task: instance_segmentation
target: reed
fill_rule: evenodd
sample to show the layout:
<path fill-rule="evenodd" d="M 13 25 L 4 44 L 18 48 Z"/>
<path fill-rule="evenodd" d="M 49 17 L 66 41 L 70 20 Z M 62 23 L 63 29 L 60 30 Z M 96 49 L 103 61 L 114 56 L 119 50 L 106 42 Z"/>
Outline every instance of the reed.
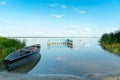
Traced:
<path fill-rule="evenodd" d="M 11 53 L 13 51 L 26 46 L 26 44 L 25 40 L 23 41 L 22 41 L 15 39 L 8 38 L 2 37 L 0 37 L 0 66 L 4 65 L 3 64 L 3 61 L 5 57 Z"/>

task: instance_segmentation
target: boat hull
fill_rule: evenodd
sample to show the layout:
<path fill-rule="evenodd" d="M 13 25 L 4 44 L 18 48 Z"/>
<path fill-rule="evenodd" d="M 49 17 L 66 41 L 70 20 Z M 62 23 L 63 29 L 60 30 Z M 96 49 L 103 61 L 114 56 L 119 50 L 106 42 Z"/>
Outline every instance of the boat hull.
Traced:
<path fill-rule="evenodd" d="M 41 58 L 41 54 L 39 54 L 36 58 L 30 61 L 30 63 L 28 63 L 19 67 L 16 68 L 8 72 L 21 73 L 27 73 L 31 71 L 33 69 L 34 69 L 35 66 L 39 63 Z"/>
<path fill-rule="evenodd" d="M 29 54 L 21 57 L 13 60 L 9 60 L 5 59 L 4 61 L 5 67 L 8 71 L 10 71 L 16 68 L 30 63 L 34 61 L 34 60 L 39 58 L 40 56 L 40 49 L 39 47 L 36 51 L 32 52 Z"/>

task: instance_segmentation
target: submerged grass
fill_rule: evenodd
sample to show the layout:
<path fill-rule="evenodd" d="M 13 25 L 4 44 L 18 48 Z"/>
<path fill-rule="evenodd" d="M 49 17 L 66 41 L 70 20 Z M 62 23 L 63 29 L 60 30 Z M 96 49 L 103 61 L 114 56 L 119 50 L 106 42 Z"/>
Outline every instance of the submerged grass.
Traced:
<path fill-rule="evenodd" d="M 101 45 L 103 49 L 113 53 L 116 55 L 120 56 L 120 44 L 113 44 L 107 45 L 109 44 L 105 45 L 107 44 L 101 44 Z"/>
<path fill-rule="evenodd" d="M 21 41 L 16 39 L 7 38 L 3 37 L 0 37 L 0 66 L 4 65 L 3 64 L 3 61 L 5 57 L 11 53 L 13 51 L 26 46 L 26 42 L 25 41 Z"/>

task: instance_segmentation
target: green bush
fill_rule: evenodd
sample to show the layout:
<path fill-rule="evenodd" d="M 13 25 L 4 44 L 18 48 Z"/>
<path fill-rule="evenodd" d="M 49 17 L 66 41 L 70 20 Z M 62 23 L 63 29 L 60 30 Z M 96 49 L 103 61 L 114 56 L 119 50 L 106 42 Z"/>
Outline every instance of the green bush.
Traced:
<path fill-rule="evenodd" d="M 100 40 L 100 44 L 102 47 L 104 49 L 114 53 L 118 55 L 120 55 L 120 31 L 116 31 L 115 33 L 103 34 Z"/>
<path fill-rule="evenodd" d="M 118 31 L 114 33 L 104 34 L 103 34 L 100 40 L 100 43 L 105 44 L 111 44 L 120 43 L 120 31 Z"/>

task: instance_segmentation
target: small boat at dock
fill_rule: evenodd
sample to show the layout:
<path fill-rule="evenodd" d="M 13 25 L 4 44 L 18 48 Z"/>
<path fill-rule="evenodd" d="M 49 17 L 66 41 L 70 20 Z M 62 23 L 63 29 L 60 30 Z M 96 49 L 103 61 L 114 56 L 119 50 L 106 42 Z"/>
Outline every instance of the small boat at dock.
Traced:
<path fill-rule="evenodd" d="M 40 44 L 36 44 L 31 46 L 30 46 L 23 48 L 22 48 L 11 53 L 4 59 L 5 68 L 9 71 L 21 66 L 29 63 L 35 59 L 35 58 L 39 57 L 40 51 L 40 46 L 41 48 Z"/>
<path fill-rule="evenodd" d="M 66 40 L 67 44 L 72 45 L 73 43 L 73 41 L 69 39 Z"/>
<path fill-rule="evenodd" d="M 53 40 L 48 40 L 48 45 L 53 44 L 73 44 L 73 41 L 69 39 L 51 39 Z"/>
<path fill-rule="evenodd" d="M 47 45 L 49 50 L 50 47 L 64 47 L 73 48 L 73 40 L 69 39 L 50 39 L 52 40 L 48 40 Z"/>

